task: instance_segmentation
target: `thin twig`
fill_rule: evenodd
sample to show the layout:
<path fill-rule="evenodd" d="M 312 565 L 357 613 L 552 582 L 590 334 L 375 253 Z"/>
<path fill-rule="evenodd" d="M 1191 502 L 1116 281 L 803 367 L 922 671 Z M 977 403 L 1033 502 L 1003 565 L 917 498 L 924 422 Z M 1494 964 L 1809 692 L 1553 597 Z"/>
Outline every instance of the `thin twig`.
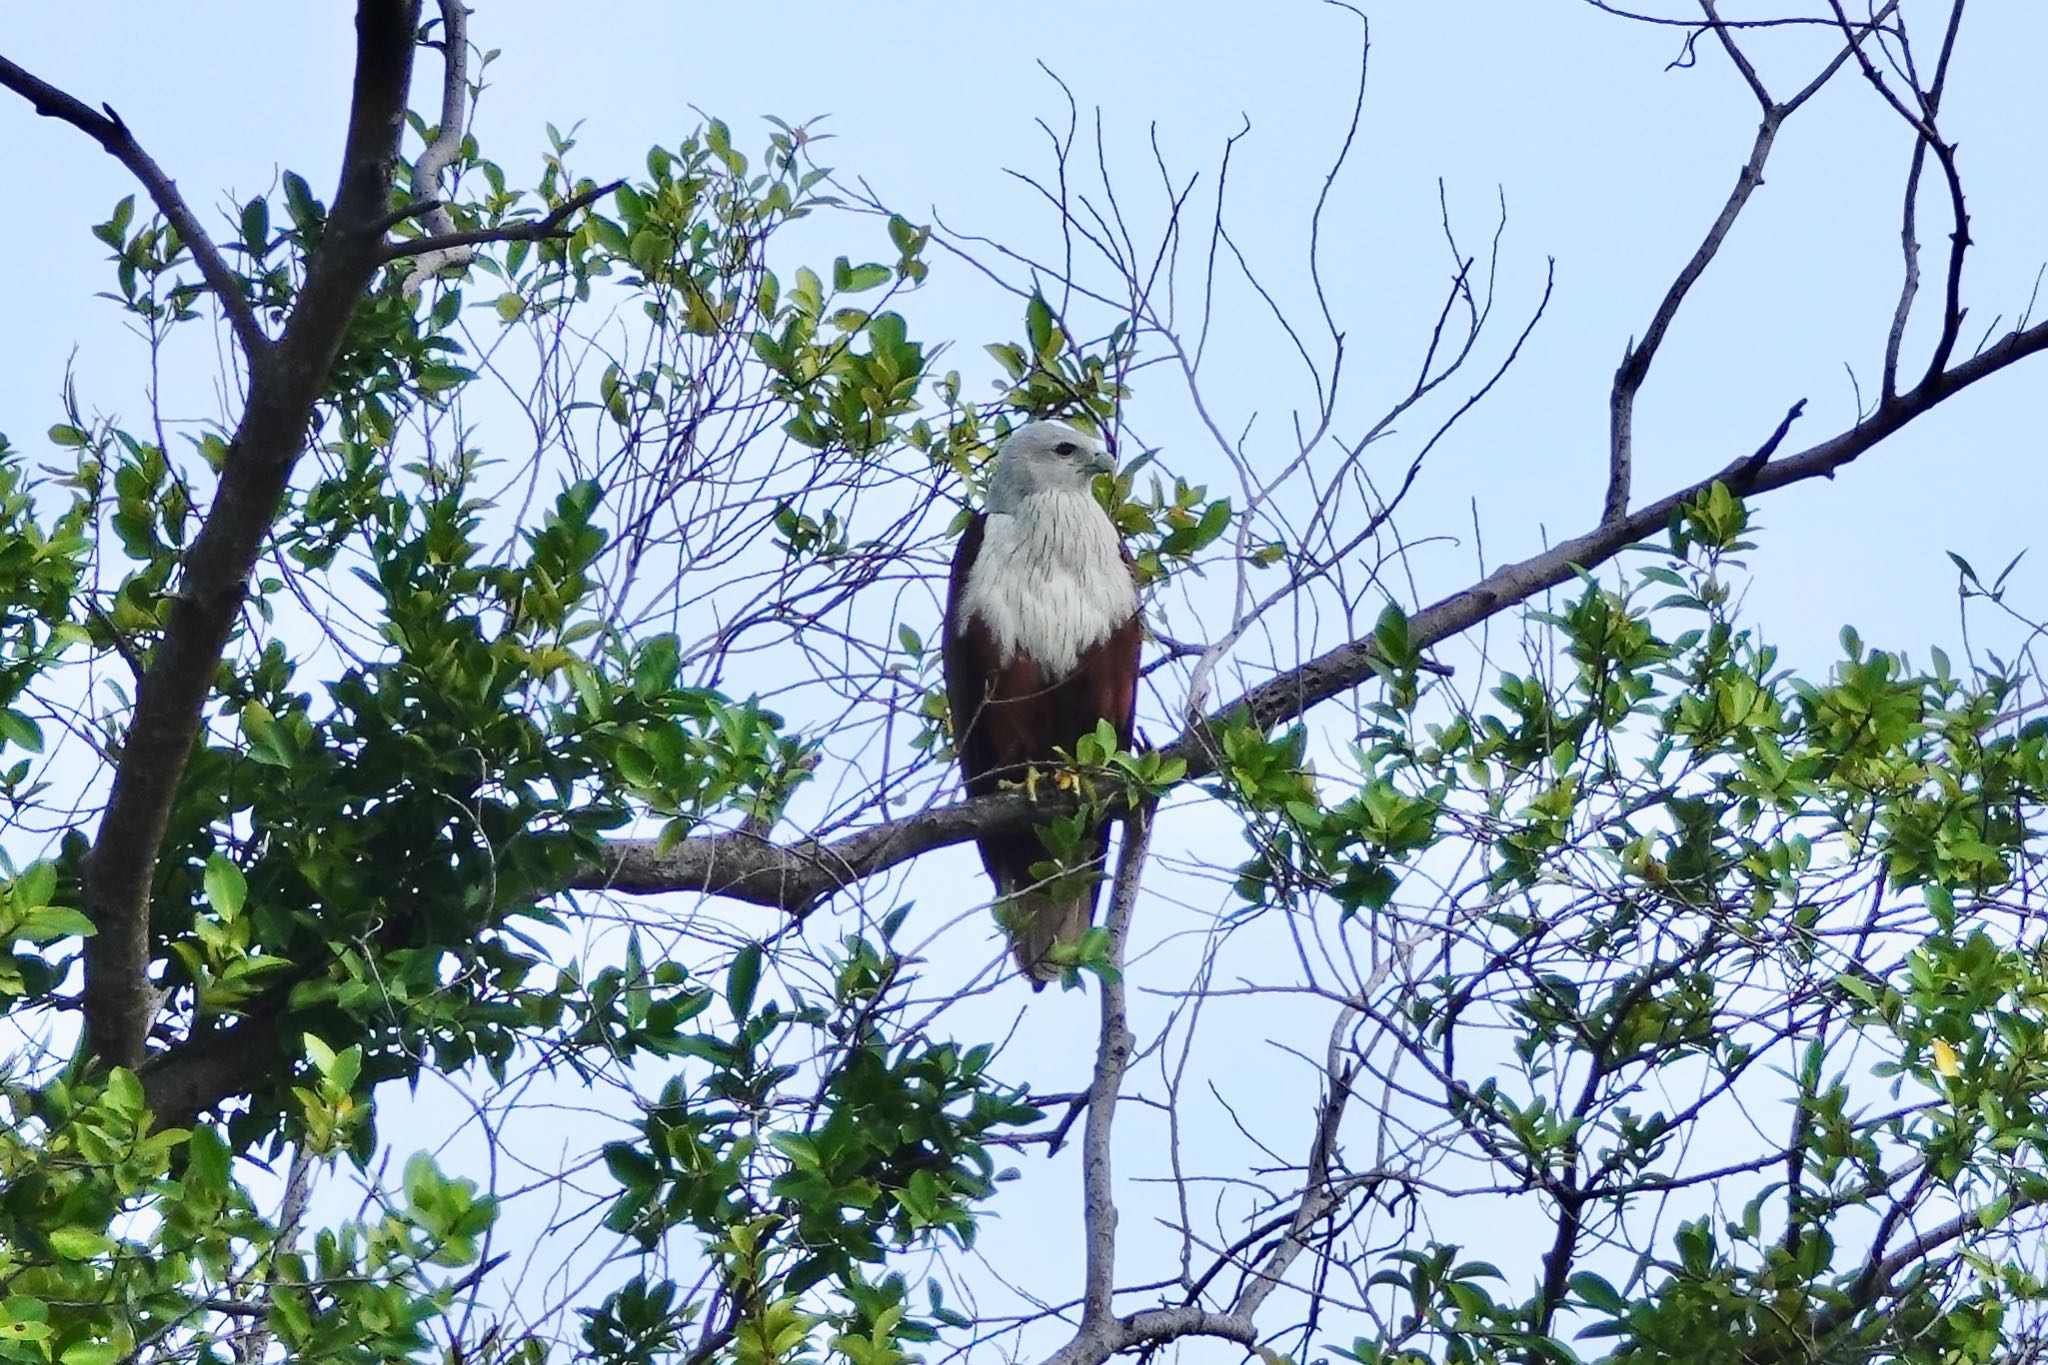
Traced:
<path fill-rule="evenodd" d="M 622 179 L 586 189 L 565 200 L 543 218 L 489 228 L 458 231 L 438 236 L 388 242 L 383 249 L 385 261 L 427 256 L 455 248 L 502 242 L 533 241 L 570 235 L 561 225 L 574 213 L 586 208 L 627 183 Z"/>

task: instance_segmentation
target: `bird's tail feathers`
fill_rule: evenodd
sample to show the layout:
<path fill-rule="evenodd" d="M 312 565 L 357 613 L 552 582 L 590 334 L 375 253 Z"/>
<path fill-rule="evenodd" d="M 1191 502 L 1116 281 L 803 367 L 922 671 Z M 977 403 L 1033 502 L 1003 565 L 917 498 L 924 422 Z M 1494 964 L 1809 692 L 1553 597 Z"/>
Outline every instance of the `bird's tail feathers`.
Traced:
<path fill-rule="evenodd" d="M 1095 887 L 1091 885 L 1078 893 L 1057 894 L 1041 890 L 1023 890 L 1007 900 L 1003 916 L 1018 966 L 1036 991 L 1061 978 L 1062 970 L 1051 951 L 1059 944 L 1079 944 L 1091 927 L 1095 905 Z"/>

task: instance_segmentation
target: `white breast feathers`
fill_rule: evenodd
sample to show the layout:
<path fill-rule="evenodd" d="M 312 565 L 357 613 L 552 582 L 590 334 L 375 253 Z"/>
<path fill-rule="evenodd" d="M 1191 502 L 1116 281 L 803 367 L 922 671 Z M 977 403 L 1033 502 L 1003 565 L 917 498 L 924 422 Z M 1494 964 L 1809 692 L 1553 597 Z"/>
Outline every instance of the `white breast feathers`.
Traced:
<path fill-rule="evenodd" d="M 1020 654 L 1034 659 L 1054 678 L 1064 677 L 1078 665 L 1081 655 L 1131 618 L 1138 606 L 1136 588 L 1112 524 L 1100 505 L 1085 491 L 1047 490 L 1024 497 L 1013 513 L 988 513 L 979 550 L 969 574 L 961 607 L 963 617 L 979 617 L 992 634 L 1005 664 Z"/>

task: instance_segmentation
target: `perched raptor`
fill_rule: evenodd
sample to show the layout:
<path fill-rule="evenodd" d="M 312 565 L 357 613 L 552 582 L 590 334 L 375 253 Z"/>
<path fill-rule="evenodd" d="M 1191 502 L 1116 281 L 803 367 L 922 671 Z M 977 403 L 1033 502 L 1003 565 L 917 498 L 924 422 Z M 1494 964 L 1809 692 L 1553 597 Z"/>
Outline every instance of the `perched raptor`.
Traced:
<path fill-rule="evenodd" d="M 1090 490 L 1093 475 L 1113 471 L 1113 459 L 1099 440 L 1063 423 L 1037 420 L 1014 431 L 998 450 L 983 510 L 963 533 L 952 565 L 942 650 L 954 740 L 969 795 L 983 795 L 1044 765 L 1106 718 L 1123 748 L 1131 742 L 1141 641 L 1137 594 L 1129 557 L 1113 524 Z M 1060 975 L 1049 955 L 1053 945 L 1080 941 L 1092 922 L 1099 886 L 1093 879 L 1080 891 L 1054 895 L 1031 870 L 1049 857 L 1035 829 L 981 838 L 979 852 L 1001 898 L 999 914 L 1010 933 L 1018 963 L 1037 989 Z M 1083 843 L 1098 873 L 1108 847 L 1106 826 Z"/>

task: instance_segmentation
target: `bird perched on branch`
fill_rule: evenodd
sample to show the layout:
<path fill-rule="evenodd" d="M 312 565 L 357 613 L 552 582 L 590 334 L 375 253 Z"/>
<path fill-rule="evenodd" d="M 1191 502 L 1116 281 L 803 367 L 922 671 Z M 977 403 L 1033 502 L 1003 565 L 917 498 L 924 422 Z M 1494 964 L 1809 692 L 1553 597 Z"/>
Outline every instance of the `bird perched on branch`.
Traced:
<path fill-rule="evenodd" d="M 1063 422 L 1034 421 L 1013 432 L 998 450 L 984 509 L 964 530 L 952 565 L 942 651 L 955 748 L 970 796 L 993 792 L 1002 782 L 1023 780 L 1107 719 L 1124 749 L 1132 740 L 1141 638 L 1137 591 L 1129 556 L 1115 527 L 1090 490 L 1094 474 L 1114 472 L 1114 460 L 1099 440 Z M 1036 829 L 989 835 L 979 841 L 980 856 L 1000 896 L 998 914 L 1011 936 L 1016 959 L 1037 990 L 1061 974 L 1050 953 L 1054 945 L 1078 943 L 1092 923 L 1109 833 L 1105 825 L 1083 836 L 1088 879 L 1079 890 L 1063 875 L 1057 888 L 1031 870 L 1050 857 Z"/>

